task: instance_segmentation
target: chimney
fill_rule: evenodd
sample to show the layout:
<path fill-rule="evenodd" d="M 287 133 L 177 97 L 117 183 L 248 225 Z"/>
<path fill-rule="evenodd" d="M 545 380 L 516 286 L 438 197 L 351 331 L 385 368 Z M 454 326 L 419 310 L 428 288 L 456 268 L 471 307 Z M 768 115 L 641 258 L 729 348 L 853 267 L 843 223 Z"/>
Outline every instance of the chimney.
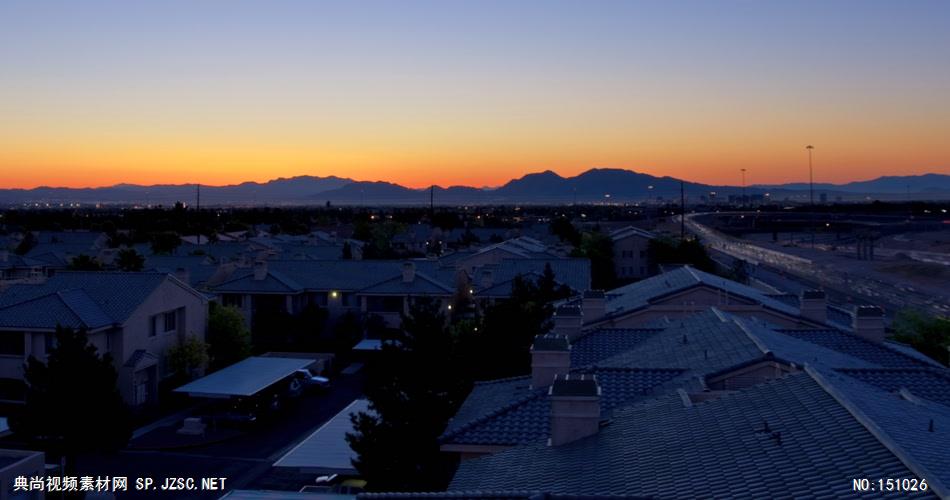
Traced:
<path fill-rule="evenodd" d="M 493 287 L 493 271 L 489 269 L 485 270 L 482 270 L 481 275 L 480 286 L 482 290 L 487 289 Z"/>
<path fill-rule="evenodd" d="M 576 306 L 559 306 L 556 310 L 554 318 L 554 324 L 552 333 L 566 336 L 569 341 L 573 341 L 580 336 L 583 319 L 581 308 Z"/>
<path fill-rule="evenodd" d="M 582 300 L 583 321 L 590 322 L 602 318 L 606 313 L 606 300 L 604 290 L 589 290 L 584 292 Z"/>
<path fill-rule="evenodd" d="M 415 277 L 415 264 L 412 262 L 404 262 L 402 266 L 402 281 L 405 283 L 410 283 L 414 281 Z"/>
<path fill-rule="evenodd" d="M 827 304 L 826 293 L 821 290 L 816 290 L 803 290 L 801 294 L 800 303 L 800 314 L 803 318 L 820 323 L 826 323 L 827 319 Z"/>
<path fill-rule="evenodd" d="M 177 279 L 183 283 L 190 285 L 190 274 L 188 270 L 182 267 L 178 267 L 175 272 L 174 275 Z"/>
<path fill-rule="evenodd" d="M 571 368 L 570 347 L 567 337 L 560 335 L 549 334 L 537 336 L 530 350 L 531 356 L 532 388 L 542 388 L 550 386 L 557 377 L 567 376 Z"/>
<path fill-rule="evenodd" d="M 266 260 L 256 260 L 253 266 L 254 276 L 254 280 L 259 281 L 266 279 L 268 272 L 268 266 Z"/>
<path fill-rule="evenodd" d="M 560 446 L 595 434 L 599 431 L 600 419 L 600 400 L 601 390 L 593 375 L 567 375 L 556 379 L 549 390 L 551 405 L 551 435 L 549 443 L 552 446 Z"/>
<path fill-rule="evenodd" d="M 883 342 L 885 335 L 884 314 L 882 308 L 875 306 L 858 306 L 854 312 L 852 326 L 855 334 L 865 339 L 878 343 Z"/>

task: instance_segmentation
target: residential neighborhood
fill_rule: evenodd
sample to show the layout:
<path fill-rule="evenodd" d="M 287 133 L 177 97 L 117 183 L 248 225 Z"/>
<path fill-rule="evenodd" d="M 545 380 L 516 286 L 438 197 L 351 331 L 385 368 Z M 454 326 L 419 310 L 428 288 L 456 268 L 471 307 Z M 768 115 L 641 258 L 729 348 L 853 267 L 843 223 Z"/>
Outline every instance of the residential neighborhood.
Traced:
<path fill-rule="evenodd" d="M 675 500 L 950 499 L 950 1 L 468 1 L 0 0 L 0 500 Z"/>
<path fill-rule="evenodd" d="M 64 458 L 89 471 L 134 470 L 179 453 L 205 474 L 239 474 L 226 491 L 188 493 L 196 498 L 309 498 L 329 492 L 349 497 L 463 497 L 556 495 L 673 498 L 712 496 L 856 496 L 852 477 L 887 478 L 906 483 L 927 479 L 911 496 L 944 495 L 950 469 L 942 451 L 950 442 L 950 373 L 944 364 L 895 339 L 887 312 L 876 306 L 838 302 L 820 288 L 779 289 L 755 277 L 738 276 L 726 262 L 654 260 L 659 250 L 677 247 L 666 228 L 610 224 L 606 230 L 614 287 L 595 288 L 593 269 L 603 269 L 603 253 L 584 255 L 552 233 L 503 231 L 509 240 L 445 244 L 422 255 L 404 245 L 402 258 L 364 258 L 359 250 L 375 243 L 318 231 L 296 236 L 247 231 L 216 238 L 181 237 L 168 251 L 139 243 L 113 245 L 115 238 L 92 230 L 8 234 L 6 255 L 9 265 L 0 289 L 0 333 L 3 339 L 3 407 L 11 426 L 5 439 L 13 451 L 28 443 L 18 408 L 30 407 L 37 363 L 51 363 L 65 331 L 78 332 L 99 358 L 108 357 L 120 403 L 128 409 L 133 427 L 117 455 Z M 445 387 L 446 405 L 405 400 L 406 411 L 449 412 L 405 436 L 429 441 L 415 455 L 396 451 L 375 461 L 437 460 L 441 465 L 419 477 L 376 476 L 360 443 L 363 422 L 380 422 L 392 411 L 381 397 L 415 377 L 422 386 Z M 428 354 L 411 354 L 439 336 L 450 343 Z M 416 224 L 397 234 L 446 236 Z M 245 456 L 224 469 L 213 457 Z M 142 491 L 112 492 L 118 497 L 145 497 Z M 24 238 L 35 244 L 21 255 Z"/>

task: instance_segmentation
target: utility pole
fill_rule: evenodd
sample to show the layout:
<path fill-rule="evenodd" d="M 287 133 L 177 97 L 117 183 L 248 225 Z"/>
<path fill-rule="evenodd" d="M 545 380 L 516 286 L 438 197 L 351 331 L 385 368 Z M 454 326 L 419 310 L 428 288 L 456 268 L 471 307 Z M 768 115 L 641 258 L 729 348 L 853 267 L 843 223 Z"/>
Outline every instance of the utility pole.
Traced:
<path fill-rule="evenodd" d="M 201 210 L 200 203 L 200 182 L 196 186 L 196 215 L 198 220 L 197 239 L 197 245 L 201 245 L 201 219 L 200 208 Z"/>
<path fill-rule="evenodd" d="M 685 198 L 684 181 L 680 180 L 681 196 L 681 241 L 685 241 L 685 213 L 686 211 Z"/>
<path fill-rule="evenodd" d="M 430 225 L 434 225 L 434 185 L 430 185 Z"/>

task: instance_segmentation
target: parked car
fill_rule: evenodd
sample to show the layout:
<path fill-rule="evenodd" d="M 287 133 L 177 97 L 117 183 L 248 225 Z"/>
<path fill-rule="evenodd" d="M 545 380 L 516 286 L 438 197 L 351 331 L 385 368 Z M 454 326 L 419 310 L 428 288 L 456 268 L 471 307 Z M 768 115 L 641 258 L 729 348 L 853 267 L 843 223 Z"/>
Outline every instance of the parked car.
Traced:
<path fill-rule="evenodd" d="M 327 390 L 330 386 L 330 380 L 326 377 L 321 376 L 314 374 L 311 370 L 304 368 L 296 371 L 292 377 L 291 386 L 294 386 L 294 381 L 299 382 L 303 389 Z"/>

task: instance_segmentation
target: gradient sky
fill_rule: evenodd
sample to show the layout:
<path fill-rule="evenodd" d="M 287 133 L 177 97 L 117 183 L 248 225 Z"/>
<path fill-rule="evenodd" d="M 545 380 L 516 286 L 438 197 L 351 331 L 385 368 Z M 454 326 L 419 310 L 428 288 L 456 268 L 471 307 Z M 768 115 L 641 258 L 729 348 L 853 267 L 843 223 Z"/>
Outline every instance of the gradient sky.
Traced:
<path fill-rule="evenodd" d="M 416 187 L 438 184 L 495 185 L 528 172 L 550 169 L 569 176 L 593 167 L 617 167 L 711 183 L 739 183 L 739 168 L 747 168 L 749 184 L 807 180 L 806 144 L 815 144 L 816 182 L 841 182 L 890 174 L 950 173 L 950 1 L 574 1 L 320 1 L 165 0 L 152 2 L 3 0 L 0 4 L 0 187 L 95 186 L 121 182 L 222 184 L 304 174 L 347 176 L 363 180 L 389 180 Z"/>

